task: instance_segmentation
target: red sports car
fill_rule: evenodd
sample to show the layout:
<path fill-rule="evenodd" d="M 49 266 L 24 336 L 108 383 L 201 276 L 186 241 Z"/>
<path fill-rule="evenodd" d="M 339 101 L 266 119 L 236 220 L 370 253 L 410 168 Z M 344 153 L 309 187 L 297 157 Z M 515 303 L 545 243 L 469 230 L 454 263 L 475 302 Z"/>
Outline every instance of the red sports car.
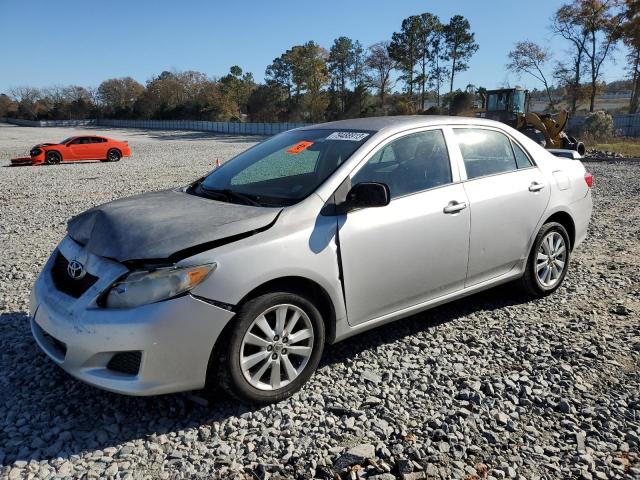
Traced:
<path fill-rule="evenodd" d="M 30 159 L 32 164 L 57 164 L 63 161 L 72 161 L 93 160 L 108 161 L 113 162 L 118 161 L 123 157 L 129 157 L 131 152 L 128 142 L 123 142 L 100 136 L 74 136 L 66 139 L 57 144 L 51 143 L 45 143 L 34 146 L 30 151 Z M 24 163 L 24 159 L 14 159 L 22 162 L 12 162 L 15 163 Z"/>

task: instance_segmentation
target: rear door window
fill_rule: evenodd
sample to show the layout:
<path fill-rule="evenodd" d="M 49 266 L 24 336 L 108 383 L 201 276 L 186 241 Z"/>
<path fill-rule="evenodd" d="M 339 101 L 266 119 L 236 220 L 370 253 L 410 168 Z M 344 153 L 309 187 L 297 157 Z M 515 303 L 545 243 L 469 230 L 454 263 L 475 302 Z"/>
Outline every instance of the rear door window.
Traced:
<path fill-rule="evenodd" d="M 469 128 L 454 128 L 456 139 L 460 148 L 468 177 L 470 179 L 517 170 L 518 167 L 510 139 L 502 133 L 492 130 Z"/>

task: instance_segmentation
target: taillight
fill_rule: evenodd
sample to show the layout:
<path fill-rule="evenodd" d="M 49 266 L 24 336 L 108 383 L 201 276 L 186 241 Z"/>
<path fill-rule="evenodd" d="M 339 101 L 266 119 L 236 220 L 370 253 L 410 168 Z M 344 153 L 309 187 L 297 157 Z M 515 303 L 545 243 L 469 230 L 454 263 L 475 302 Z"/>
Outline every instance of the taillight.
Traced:
<path fill-rule="evenodd" d="M 586 183 L 589 188 L 591 188 L 593 184 L 593 176 L 590 172 L 586 172 L 584 175 L 584 178 Z"/>

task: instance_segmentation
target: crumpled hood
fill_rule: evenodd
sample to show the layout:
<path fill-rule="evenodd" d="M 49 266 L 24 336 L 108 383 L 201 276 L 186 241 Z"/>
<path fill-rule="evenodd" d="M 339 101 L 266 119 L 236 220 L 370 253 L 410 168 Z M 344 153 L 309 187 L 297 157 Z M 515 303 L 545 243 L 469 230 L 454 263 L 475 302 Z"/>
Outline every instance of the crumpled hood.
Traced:
<path fill-rule="evenodd" d="M 68 232 L 70 237 L 94 254 L 122 262 L 130 260 L 159 260 L 179 257 L 183 258 L 195 254 L 198 246 L 203 246 L 202 251 L 237 236 L 268 228 L 275 220 L 282 209 L 249 206 L 222 202 L 185 193 L 180 190 L 167 190 L 143 194 L 114 201 L 92 208 L 68 221 Z"/>
<path fill-rule="evenodd" d="M 33 146 L 32 148 L 44 147 L 48 146 L 55 145 L 55 143 L 41 143 Z"/>

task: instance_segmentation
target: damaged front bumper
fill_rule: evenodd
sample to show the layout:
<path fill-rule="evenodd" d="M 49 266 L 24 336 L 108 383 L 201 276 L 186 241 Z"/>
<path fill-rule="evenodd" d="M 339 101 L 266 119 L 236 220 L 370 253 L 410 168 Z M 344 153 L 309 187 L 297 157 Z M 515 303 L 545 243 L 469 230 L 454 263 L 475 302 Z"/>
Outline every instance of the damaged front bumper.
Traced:
<path fill-rule="evenodd" d="M 77 299 L 59 290 L 52 277 L 56 252 L 51 257 L 35 283 L 31 296 L 31 329 L 36 342 L 48 356 L 70 374 L 87 383 L 112 392 L 134 395 L 154 395 L 202 388 L 205 384 L 210 354 L 219 335 L 234 313 L 189 295 L 134 308 L 122 309 L 108 309 L 99 307 L 96 302 L 99 295 L 123 272 L 121 264 L 84 252 L 81 246 L 67 236 L 58 249 L 68 259 L 82 258 L 89 272 L 99 279 Z"/>

